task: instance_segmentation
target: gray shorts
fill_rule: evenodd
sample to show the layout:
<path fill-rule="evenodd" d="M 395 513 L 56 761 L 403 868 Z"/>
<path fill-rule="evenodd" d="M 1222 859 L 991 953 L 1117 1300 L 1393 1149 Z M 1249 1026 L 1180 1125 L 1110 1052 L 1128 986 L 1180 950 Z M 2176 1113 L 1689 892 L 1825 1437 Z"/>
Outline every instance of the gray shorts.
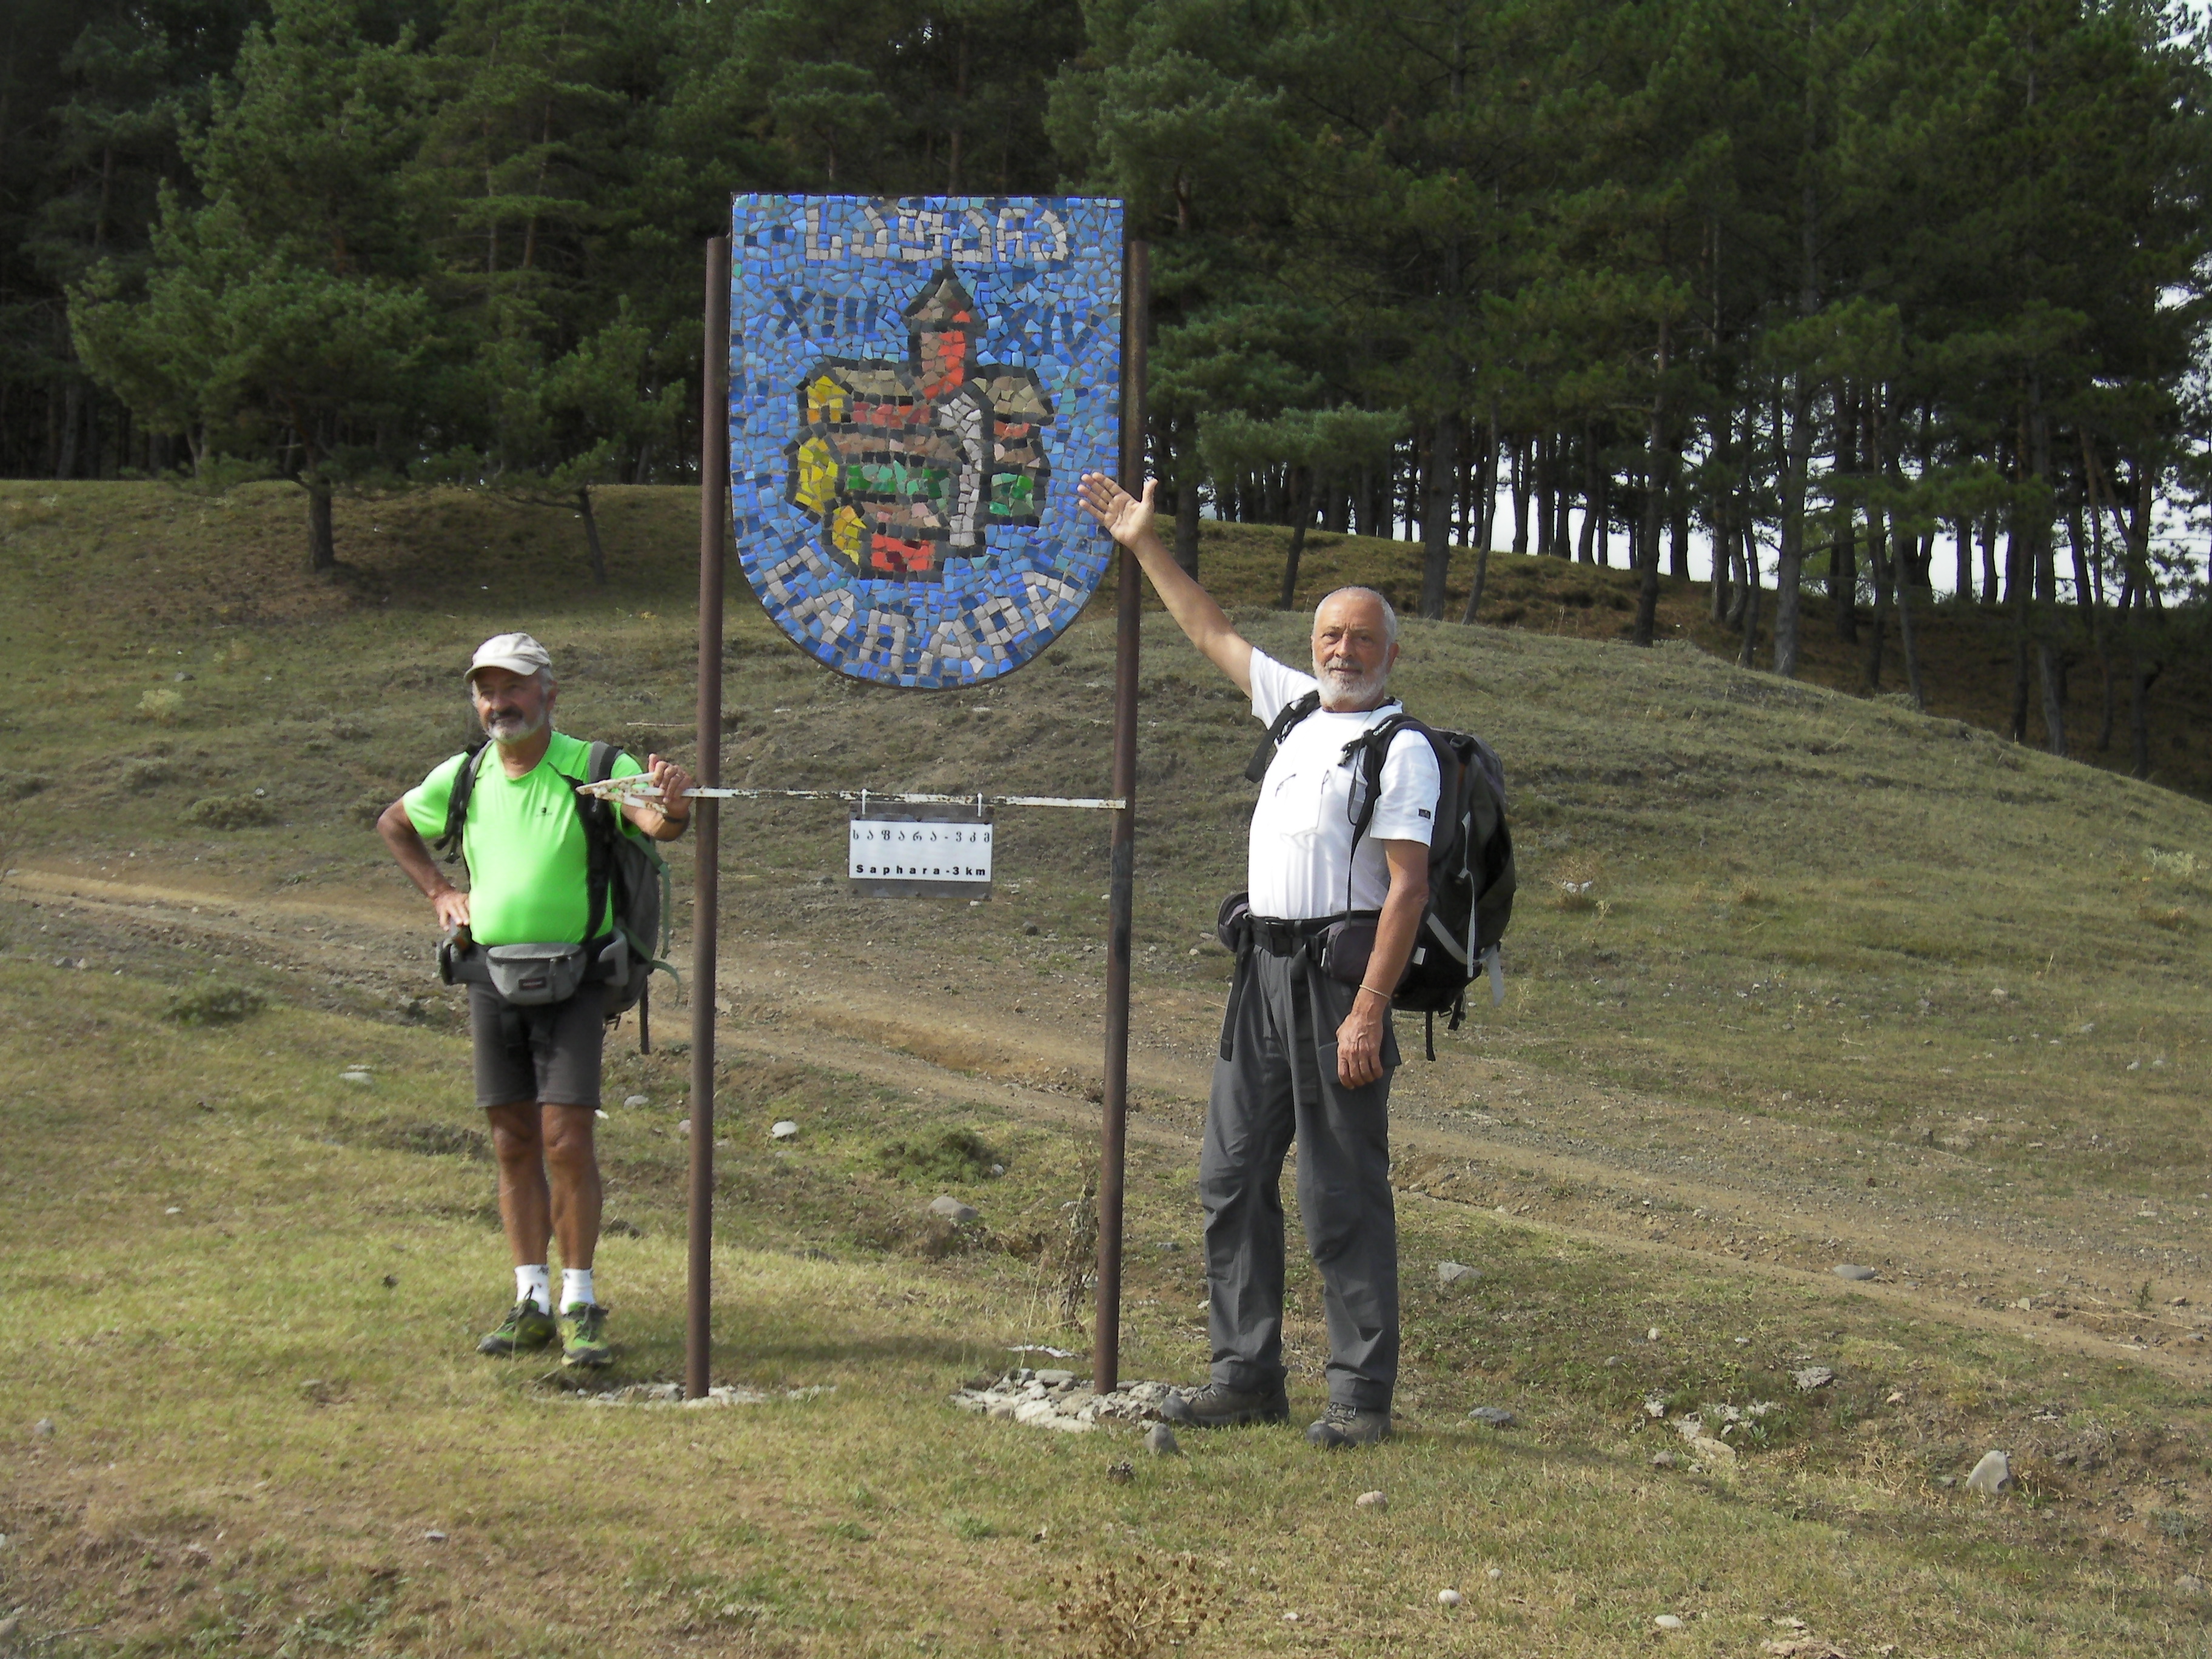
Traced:
<path fill-rule="evenodd" d="M 604 986 L 588 983 L 565 1002 L 510 1010 L 493 990 L 483 985 L 469 986 L 476 1096 L 479 1107 L 528 1103 L 598 1108 L 601 1097 Z"/>

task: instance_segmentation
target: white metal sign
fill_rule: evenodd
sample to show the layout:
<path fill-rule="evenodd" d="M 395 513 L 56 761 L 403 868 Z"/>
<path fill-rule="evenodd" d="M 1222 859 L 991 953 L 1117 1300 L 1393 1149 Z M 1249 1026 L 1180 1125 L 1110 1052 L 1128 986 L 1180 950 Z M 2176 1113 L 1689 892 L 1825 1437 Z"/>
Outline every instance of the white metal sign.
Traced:
<path fill-rule="evenodd" d="M 937 822 L 854 817 L 848 825 L 848 875 L 855 881 L 957 883 L 982 890 L 991 884 L 994 823 L 984 820 Z"/>

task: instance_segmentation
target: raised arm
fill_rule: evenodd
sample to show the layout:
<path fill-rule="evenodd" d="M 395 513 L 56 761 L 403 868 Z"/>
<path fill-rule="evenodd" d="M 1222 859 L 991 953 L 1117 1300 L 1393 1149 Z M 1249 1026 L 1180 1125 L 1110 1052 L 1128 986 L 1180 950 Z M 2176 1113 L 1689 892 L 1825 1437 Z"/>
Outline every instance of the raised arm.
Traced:
<path fill-rule="evenodd" d="M 1157 480 L 1146 479 L 1140 500 L 1104 475 L 1087 472 L 1080 481 L 1083 507 L 1121 546 L 1134 556 L 1167 610 L 1197 648 L 1231 679 L 1248 697 L 1251 695 L 1251 645 L 1237 632 L 1212 596 L 1176 562 L 1153 528 Z"/>

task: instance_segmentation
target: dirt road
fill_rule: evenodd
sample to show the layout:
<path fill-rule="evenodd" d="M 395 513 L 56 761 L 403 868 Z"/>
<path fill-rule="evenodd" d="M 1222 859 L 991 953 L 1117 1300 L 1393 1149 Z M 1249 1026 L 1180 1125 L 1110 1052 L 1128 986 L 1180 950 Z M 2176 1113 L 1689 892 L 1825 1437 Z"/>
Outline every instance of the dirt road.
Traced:
<path fill-rule="evenodd" d="M 1405 1194 L 1508 1213 L 1523 1224 L 1632 1249 L 1693 1258 L 1722 1271 L 1792 1278 L 1831 1294 L 1883 1297 L 1960 1324 L 1999 1328 L 2051 1347 L 2141 1364 L 2196 1382 L 2212 1378 L 2207 1204 L 2183 1212 L 2106 1189 L 2030 1202 L 1965 1152 L 1828 1130 L 1764 1115 L 1740 1115 L 1611 1086 L 1594 1086 L 1451 1042 L 1428 1065 L 1411 1029 L 1395 1097 L 1398 1185 Z M 737 948 L 721 963 L 720 1041 L 734 1050 L 784 1057 L 1086 1128 L 1099 1070 L 1100 958 L 1094 952 L 1049 980 L 1000 963 L 964 975 L 956 999 L 919 1003 L 908 989 L 943 969 L 895 945 L 865 940 L 870 973 L 856 980 L 850 963 L 865 942 L 830 931 L 805 951 L 778 945 Z M 424 912 L 398 884 L 268 890 L 248 872 L 127 859 L 97 864 L 28 860 L 0 881 L 11 938 L 64 972 L 161 971 L 165 962 L 206 966 L 210 957 L 282 975 L 299 1000 L 412 1018 L 437 1007 Z M 1133 1018 L 1133 1134 L 1160 1143 L 1196 1143 L 1218 1017 L 1218 987 L 1139 972 Z M 1848 1285 L 1832 1271 L 1844 1262 L 1875 1268 L 1875 1281 Z"/>

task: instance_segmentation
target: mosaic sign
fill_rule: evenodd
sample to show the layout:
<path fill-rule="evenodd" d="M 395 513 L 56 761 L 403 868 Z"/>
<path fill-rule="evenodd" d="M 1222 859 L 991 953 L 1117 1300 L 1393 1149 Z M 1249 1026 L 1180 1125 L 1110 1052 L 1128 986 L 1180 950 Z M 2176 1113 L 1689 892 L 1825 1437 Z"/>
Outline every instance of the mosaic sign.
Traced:
<path fill-rule="evenodd" d="M 1007 674 L 1042 651 L 1078 614 L 1105 572 L 1111 544 L 1079 510 L 1074 489 L 1080 472 L 1117 471 L 1122 226 L 1119 202 L 1078 198 L 738 197 L 733 208 L 729 434 L 733 520 L 740 565 L 763 605 L 797 645 L 823 664 L 854 678 L 929 690 L 980 684 Z"/>

